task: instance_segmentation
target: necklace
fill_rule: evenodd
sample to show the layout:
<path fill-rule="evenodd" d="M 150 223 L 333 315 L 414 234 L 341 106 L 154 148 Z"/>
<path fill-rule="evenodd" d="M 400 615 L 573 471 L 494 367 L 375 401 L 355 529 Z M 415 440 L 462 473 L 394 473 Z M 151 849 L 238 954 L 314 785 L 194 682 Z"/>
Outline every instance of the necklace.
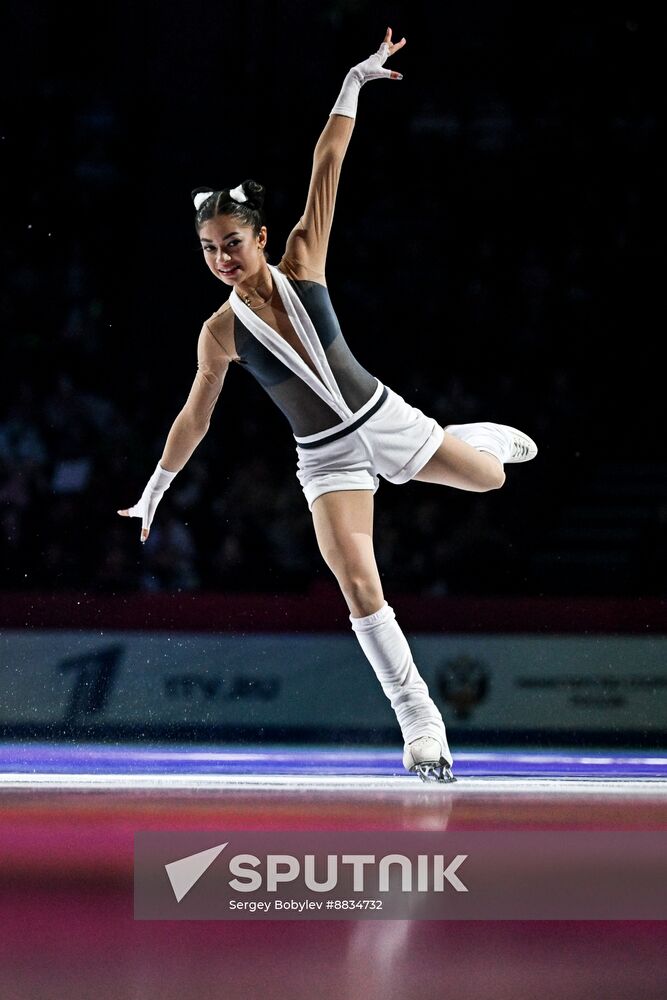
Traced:
<path fill-rule="evenodd" d="M 263 300 L 256 287 L 253 291 L 253 295 L 260 299 L 260 305 L 255 308 L 260 308 L 268 303 L 271 298 L 273 291 L 271 278 L 269 273 L 268 275 L 260 274 L 258 277 L 258 284 L 265 284 L 270 288 L 267 300 Z M 243 302 L 247 307 L 251 307 L 251 296 L 247 293 L 237 288 L 237 293 L 239 293 Z"/>
<path fill-rule="evenodd" d="M 241 298 L 245 305 L 249 307 L 251 306 L 251 296 L 244 292 L 241 292 Z M 271 297 L 271 292 L 268 298 L 264 301 L 259 294 L 260 293 L 254 292 L 260 300 L 260 305 L 255 308 L 260 308 L 268 303 Z"/>

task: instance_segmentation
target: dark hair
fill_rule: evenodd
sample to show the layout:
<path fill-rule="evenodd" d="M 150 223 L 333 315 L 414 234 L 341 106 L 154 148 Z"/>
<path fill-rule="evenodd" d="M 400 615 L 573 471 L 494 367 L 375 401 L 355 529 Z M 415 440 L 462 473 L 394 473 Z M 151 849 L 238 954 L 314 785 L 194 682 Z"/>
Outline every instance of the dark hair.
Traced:
<path fill-rule="evenodd" d="M 244 225 L 252 227 L 255 236 L 259 235 L 261 227 L 265 224 L 263 210 L 265 187 L 253 180 L 246 180 L 240 185 L 247 200 L 243 202 L 239 202 L 230 197 L 230 189 L 214 191 L 200 206 L 196 213 L 195 220 L 195 228 L 198 233 L 204 223 L 218 215 L 228 215 L 233 217 Z M 194 200 L 196 194 L 212 190 L 204 187 L 192 190 L 191 195 Z"/>

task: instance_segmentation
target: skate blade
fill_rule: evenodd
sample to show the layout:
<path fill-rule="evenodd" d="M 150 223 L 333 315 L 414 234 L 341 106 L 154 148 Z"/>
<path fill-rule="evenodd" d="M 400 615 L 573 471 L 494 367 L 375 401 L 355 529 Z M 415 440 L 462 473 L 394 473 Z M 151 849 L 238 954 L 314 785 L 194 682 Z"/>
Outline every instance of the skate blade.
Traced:
<path fill-rule="evenodd" d="M 416 772 L 423 782 L 452 783 L 456 781 L 450 766 L 442 759 L 438 762 L 423 762 L 414 766 L 410 769 Z"/>

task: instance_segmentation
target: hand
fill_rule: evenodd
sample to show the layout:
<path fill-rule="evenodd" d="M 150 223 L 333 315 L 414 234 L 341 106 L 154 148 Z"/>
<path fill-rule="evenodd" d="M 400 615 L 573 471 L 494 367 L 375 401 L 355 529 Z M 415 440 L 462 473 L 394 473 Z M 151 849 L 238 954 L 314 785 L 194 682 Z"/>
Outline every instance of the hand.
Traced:
<path fill-rule="evenodd" d="M 402 74 L 383 68 L 385 61 L 407 43 L 404 37 L 395 45 L 392 41 L 392 29 L 388 27 L 383 41 L 378 51 L 362 62 L 352 67 L 347 73 L 337 100 L 330 114 L 340 115 L 352 118 L 356 117 L 357 111 L 358 95 L 363 84 L 372 79 L 402 79 Z"/>
<path fill-rule="evenodd" d="M 164 470 L 159 464 L 147 484 L 138 503 L 127 509 L 121 509 L 116 512 L 120 515 L 126 517 L 139 517 L 143 520 L 140 539 L 143 544 L 149 536 L 151 524 L 158 505 L 164 493 L 177 473 Z"/>
<path fill-rule="evenodd" d="M 158 504 L 162 496 L 162 493 L 154 493 L 147 488 L 138 503 L 127 509 L 120 509 L 116 512 L 123 517 L 140 517 L 142 520 L 142 525 L 140 539 L 143 544 L 149 536 L 151 524 Z"/>
<path fill-rule="evenodd" d="M 392 43 L 392 29 L 388 26 L 384 39 L 377 52 L 364 61 L 353 68 L 361 85 L 371 79 L 385 78 L 392 79 L 402 79 L 402 74 L 382 68 L 387 59 L 407 43 L 404 37 L 397 43 Z"/>

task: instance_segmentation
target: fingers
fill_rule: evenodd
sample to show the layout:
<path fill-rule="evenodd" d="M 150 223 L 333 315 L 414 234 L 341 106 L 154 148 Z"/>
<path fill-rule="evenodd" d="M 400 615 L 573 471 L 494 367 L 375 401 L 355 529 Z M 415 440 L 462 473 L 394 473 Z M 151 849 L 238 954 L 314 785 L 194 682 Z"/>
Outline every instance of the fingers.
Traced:
<path fill-rule="evenodd" d="M 388 27 L 385 35 L 384 42 L 388 47 L 388 55 L 390 56 L 401 48 L 406 44 L 406 40 L 404 36 L 398 43 L 392 43 L 392 31 L 391 27 Z"/>
<path fill-rule="evenodd" d="M 400 73 L 395 71 L 391 71 L 387 69 L 383 69 L 368 78 L 372 78 L 370 79 L 379 78 L 392 79 L 399 80 L 403 79 L 403 75 Z"/>
<path fill-rule="evenodd" d="M 145 519 L 143 519 L 142 524 L 142 531 L 141 529 L 140 539 L 142 543 L 146 541 L 149 536 L 150 528 Z M 130 509 L 121 509 L 117 510 L 117 514 L 126 517 L 138 516 L 133 513 L 134 508 Z"/>

